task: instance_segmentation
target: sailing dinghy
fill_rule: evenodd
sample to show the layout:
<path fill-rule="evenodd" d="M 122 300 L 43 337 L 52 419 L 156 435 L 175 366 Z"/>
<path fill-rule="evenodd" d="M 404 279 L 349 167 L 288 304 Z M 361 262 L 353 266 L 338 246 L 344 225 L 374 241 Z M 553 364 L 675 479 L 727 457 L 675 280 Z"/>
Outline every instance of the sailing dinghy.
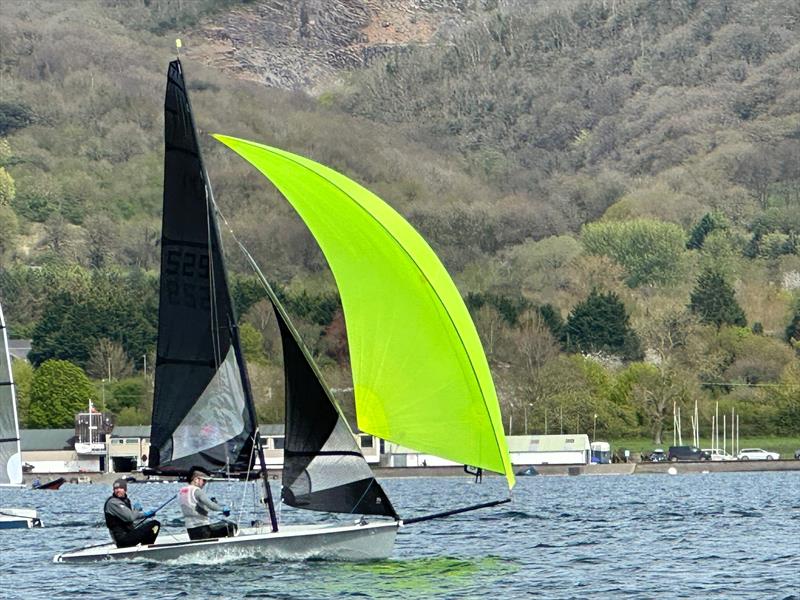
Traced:
<path fill-rule="evenodd" d="M 163 560 L 194 554 L 256 555 L 277 559 L 373 560 L 389 557 L 401 525 L 508 502 L 501 500 L 402 521 L 360 451 L 353 434 L 279 300 L 244 248 L 274 307 L 283 347 L 286 415 L 281 501 L 299 509 L 341 513 L 359 518 L 342 524 L 279 526 L 268 481 L 252 395 L 224 265 L 215 203 L 203 164 L 180 61 L 170 63 L 165 106 L 165 173 L 158 341 L 149 466 L 160 474 L 177 474 L 199 465 L 222 476 L 259 467 L 269 522 L 264 526 L 241 529 L 236 537 L 191 541 L 185 535 L 162 535 L 154 544 L 120 549 L 108 544 L 58 554 L 55 562 L 140 558 Z M 373 194 L 337 172 L 302 157 L 235 138 L 216 136 L 266 175 L 301 216 L 325 253 L 340 291 L 348 330 L 359 429 L 423 452 L 505 474 L 511 489 L 514 479 L 489 368 L 473 324 L 457 290 L 433 251 L 407 222 Z"/>
<path fill-rule="evenodd" d="M 15 391 L 14 387 L 6 326 L 2 309 L 0 305 L 0 385 L 0 487 L 23 488 L 21 453 Z M 42 527 L 42 523 L 35 509 L 21 508 L 0 508 L 0 529 L 8 529 Z"/>

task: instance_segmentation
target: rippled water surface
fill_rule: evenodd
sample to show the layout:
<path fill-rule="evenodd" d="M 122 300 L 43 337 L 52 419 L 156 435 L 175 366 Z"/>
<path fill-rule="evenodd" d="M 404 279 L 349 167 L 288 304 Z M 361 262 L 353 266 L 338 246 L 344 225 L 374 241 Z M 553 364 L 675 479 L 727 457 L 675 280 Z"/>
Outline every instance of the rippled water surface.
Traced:
<path fill-rule="evenodd" d="M 229 562 L 113 562 L 84 565 L 52 564 L 53 554 L 75 547 L 108 541 L 101 513 L 108 485 L 65 485 L 58 491 L 0 490 L 0 506 L 38 507 L 45 529 L 0 531 L 1 598 L 16 599 L 97 598 L 374 598 L 594 598 L 767 598 L 800 599 L 800 472 L 682 474 L 678 475 L 520 477 L 512 504 L 410 526 L 400 531 L 392 560 L 369 563 L 301 562 L 267 562 L 257 559 L 236 559 Z M 477 485 L 466 477 L 390 479 L 383 482 L 399 513 L 409 517 L 505 496 L 501 478 L 490 478 Z M 156 506 L 176 492 L 178 484 L 130 485 L 130 495 L 148 507 Z M 232 503 L 245 490 L 244 484 L 213 483 L 211 493 Z M 173 503 L 159 517 L 166 526 L 161 535 L 179 530 L 178 509 Z M 282 519 L 287 522 L 298 521 L 298 512 L 283 508 Z"/>

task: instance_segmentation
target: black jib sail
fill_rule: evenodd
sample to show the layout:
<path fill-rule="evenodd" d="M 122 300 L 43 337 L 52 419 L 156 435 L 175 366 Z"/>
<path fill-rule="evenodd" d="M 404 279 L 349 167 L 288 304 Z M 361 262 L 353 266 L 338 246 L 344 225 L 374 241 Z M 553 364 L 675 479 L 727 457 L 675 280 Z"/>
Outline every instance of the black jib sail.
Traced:
<path fill-rule="evenodd" d="M 201 159 L 192 113 L 180 62 L 170 62 L 165 102 L 165 163 L 158 337 L 149 467 L 154 469 L 183 471 L 197 465 L 213 470 L 244 471 L 251 467 L 256 424 L 251 392 L 238 340 L 235 316 L 226 279 L 213 200 Z"/>
<path fill-rule="evenodd" d="M 281 334 L 284 358 L 286 406 L 282 500 L 287 504 L 304 509 L 333 512 L 378 515 L 398 517 L 380 484 L 376 481 L 368 464 L 358 448 L 352 431 L 334 404 L 326 388 L 321 382 L 306 353 L 295 338 L 280 309 L 275 310 Z"/>

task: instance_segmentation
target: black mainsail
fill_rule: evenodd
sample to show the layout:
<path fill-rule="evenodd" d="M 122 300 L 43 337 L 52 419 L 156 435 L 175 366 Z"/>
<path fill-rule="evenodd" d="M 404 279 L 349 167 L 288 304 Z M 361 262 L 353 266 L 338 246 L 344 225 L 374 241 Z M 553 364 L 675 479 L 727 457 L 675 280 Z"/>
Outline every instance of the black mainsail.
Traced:
<path fill-rule="evenodd" d="M 250 387 L 240 347 L 235 315 L 226 279 L 213 199 L 201 158 L 193 117 L 180 62 L 170 62 L 165 102 L 165 162 L 158 337 L 149 467 L 154 469 L 183 471 L 197 465 L 213 470 L 247 471 L 251 466 L 257 425 Z"/>

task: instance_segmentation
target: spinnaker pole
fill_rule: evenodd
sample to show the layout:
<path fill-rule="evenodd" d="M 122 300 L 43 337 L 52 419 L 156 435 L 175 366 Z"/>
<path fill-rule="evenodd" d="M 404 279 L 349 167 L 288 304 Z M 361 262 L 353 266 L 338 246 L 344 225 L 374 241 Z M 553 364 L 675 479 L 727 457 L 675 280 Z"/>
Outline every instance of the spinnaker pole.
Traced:
<path fill-rule="evenodd" d="M 502 504 L 510 502 L 512 498 L 506 498 L 506 499 L 483 503 L 433 514 L 407 519 L 403 519 L 403 525 L 408 525 L 438 518 L 442 518 L 479 509 L 493 507 Z"/>

